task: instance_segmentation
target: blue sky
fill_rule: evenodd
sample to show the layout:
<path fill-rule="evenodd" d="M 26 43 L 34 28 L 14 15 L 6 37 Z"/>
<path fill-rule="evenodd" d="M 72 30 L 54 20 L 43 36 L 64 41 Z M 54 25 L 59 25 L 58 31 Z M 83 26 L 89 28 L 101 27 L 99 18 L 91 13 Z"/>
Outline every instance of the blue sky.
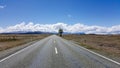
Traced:
<path fill-rule="evenodd" d="M 42 24 L 54 24 L 58 22 L 62 22 L 67 24 L 71 24 L 80 23 L 87 25 L 95 25 L 109 27 L 115 25 L 119 25 L 120 23 L 120 0 L 0 0 L 0 27 L 6 27 L 11 25 L 15 25 L 24 21 L 25 22 L 32 22 Z"/>

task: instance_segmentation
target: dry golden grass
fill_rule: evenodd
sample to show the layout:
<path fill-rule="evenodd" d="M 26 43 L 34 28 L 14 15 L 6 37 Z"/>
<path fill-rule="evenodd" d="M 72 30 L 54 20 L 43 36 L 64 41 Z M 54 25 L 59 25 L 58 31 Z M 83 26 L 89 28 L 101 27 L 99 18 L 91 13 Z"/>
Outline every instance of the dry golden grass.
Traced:
<path fill-rule="evenodd" d="M 63 38 L 70 40 L 75 41 L 82 46 L 86 47 L 87 48 L 101 53 L 113 56 L 119 56 L 120 58 L 120 35 L 64 35 Z"/>
<path fill-rule="evenodd" d="M 6 34 L 6 35 L 4 34 L 0 34 L 0 51 L 1 51 L 14 47 L 19 46 L 26 43 L 36 40 L 42 39 L 50 35 L 46 34 Z"/>

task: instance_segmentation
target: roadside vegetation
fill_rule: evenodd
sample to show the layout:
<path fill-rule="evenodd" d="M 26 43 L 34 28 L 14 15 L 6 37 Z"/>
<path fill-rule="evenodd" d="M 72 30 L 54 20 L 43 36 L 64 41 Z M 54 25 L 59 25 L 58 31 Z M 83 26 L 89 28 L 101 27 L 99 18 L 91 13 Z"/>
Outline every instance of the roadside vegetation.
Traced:
<path fill-rule="evenodd" d="M 62 37 L 63 31 L 63 29 L 59 29 L 58 33 L 60 37 Z"/>
<path fill-rule="evenodd" d="M 65 35 L 62 37 L 71 41 L 73 41 L 80 45 L 81 46 L 85 47 L 86 48 L 94 51 L 106 56 L 120 62 L 120 35 L 93 35 L 95 34 L 91 35 L 87 34 L 89 35 Z"/>
<path fill-rule="evenodd" d="M 12 48 L 17 46 L 21 46 L 23 44 L 33 41 L 42 39 L 50 35 L 46 34 L 0 34 L 0 51 L 1 51 Z"/>

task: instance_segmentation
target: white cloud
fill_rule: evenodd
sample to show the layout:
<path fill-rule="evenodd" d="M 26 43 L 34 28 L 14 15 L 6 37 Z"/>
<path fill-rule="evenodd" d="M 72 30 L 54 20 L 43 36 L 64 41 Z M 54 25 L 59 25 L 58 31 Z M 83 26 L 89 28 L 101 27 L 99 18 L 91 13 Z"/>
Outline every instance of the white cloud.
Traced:
<path fill-rule="evenodd" d="M 4 32 L 3 28 L 1 26 L 0 28 L 0 32 Z"/>
<path fill-rule="evenodd" d="M 22 22 L 22 23 L 14 25 L 15 26 L 11 26 L 4 28 L 0 28 L 0 33 L 5 32 L 11 32 L 24 31 L 24 32 L 29 31 L 36 31 L 51 32 L 55 32 L 59 31 L 57 30 L 61 28 L 65 31 L 64 32 L 76 33 L 79 32 L 83 32 L 89 34 L 89 33 L 102 34 L 120 34 L 120 25 L 113 26 L 109 27 L 96 26 L 92 25 L 94 26 L 90 26 L 78 23 L 76 24 L 71 25 L 63 23 L 49 24 L 35 24 L 31 22 L 30 21 L 27 25 L 25 22 Z"/>
<path fill-rule="evenodd" d="M 6 7 L 5 5 L 3 6 L 4 5 L 0 5 L 0 9 L 2 9 Z"/>

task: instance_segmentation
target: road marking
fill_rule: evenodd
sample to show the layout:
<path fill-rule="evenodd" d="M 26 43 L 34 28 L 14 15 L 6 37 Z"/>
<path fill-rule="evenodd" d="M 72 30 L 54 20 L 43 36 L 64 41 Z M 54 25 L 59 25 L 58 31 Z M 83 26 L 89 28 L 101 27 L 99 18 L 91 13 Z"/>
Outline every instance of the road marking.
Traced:
<path fill-rule="evenodd" d="M 20 50 L 4 58 L 0 60 L 0 63 L 16 55 L 22 52 L 27 49 L 31 48 L 31 47 L 35 44 L 31 45 Z"/>
<path fill-rule="evenodd" d="M 101 57 L 114 63 L 120 65 L 120 63 L 111 59 L 104 56 L 92 51 L 85 48 L 82 48 L 96 55 Z"/>
<path fill-rule="evenodd" d="M 88 51 L 89 52 L 98 56 L 105 59 L 114 63 L 118 65 L 120 65 L 120 63 L 116 61 L 106 57 L 102 55 L 90 50 L 78 45 L 76 45 L 83 49 Z M 73 42 L 73 44 L 74 44 L 74 43 Z"/>
<path fill-rule="evenodd" d="M 54 39 L 54 44 L 56 42 Z"/>
<path fill-rule="evenodd" d="M 56 47 L 55 48 L 55 53 L 58 54 L 58 51 Z"/>

